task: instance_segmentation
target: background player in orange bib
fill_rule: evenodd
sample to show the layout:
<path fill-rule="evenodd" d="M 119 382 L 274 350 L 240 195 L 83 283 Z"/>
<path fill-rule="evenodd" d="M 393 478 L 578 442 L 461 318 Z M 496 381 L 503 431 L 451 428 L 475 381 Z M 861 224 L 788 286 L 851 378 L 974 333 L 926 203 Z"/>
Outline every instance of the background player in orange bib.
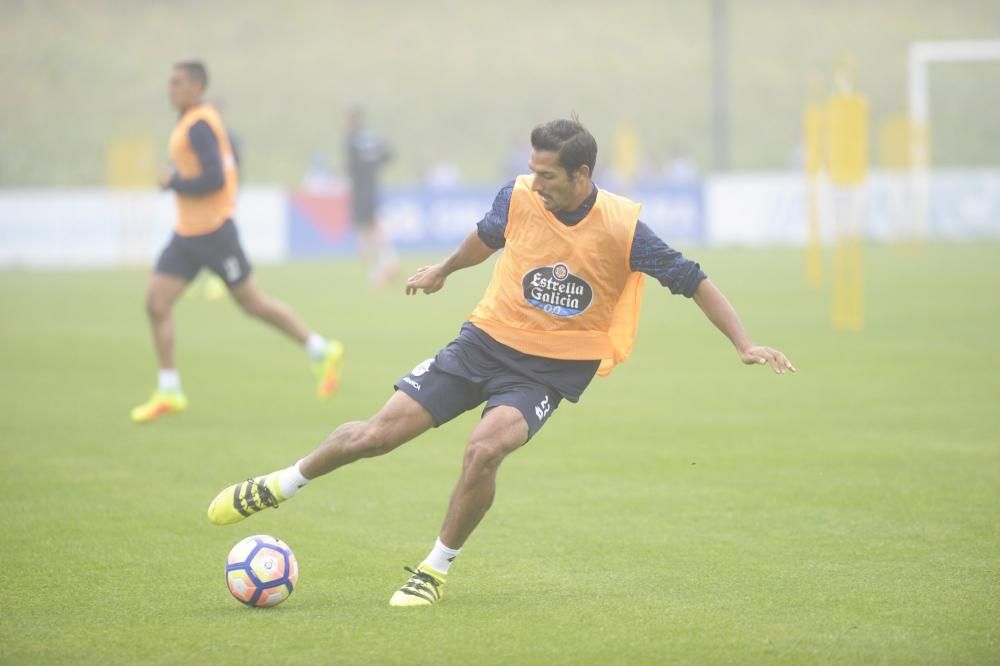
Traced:
<path fill-rule="evenodd" d="M 362 458 L 385 454 L 420 434 L 484 403 L 483 417 L 469 437 L 462 468 L 433 549 L 390 600 L 392 606 L 427 606 L 438 602 L 451 564 L 494 500 L 497 470 L 504 459 L 534 436 L 564 399 L 575 403 L 596 374 L 605 374 L 631 354 L 641 301 L 643 273 L 652 276 L 676 293 L 691 297 L 734 346 L 743 364 L 768 364 L 778 374 L 796 370 L 782 352 L 753 342 L 728 301 L 696 264 L 669 247 L 638 219 L 639 204 L 597 188 L 591 179 L 598 149 L 593 137 L 577 120 L 554 120 L 532 130 L 531 175 L 519 177 L 502 188 L 491 209 L 453 254 L 439 264 L 421 267 L 406 283 L 407 294 L 440 291 L 451 272 L 480 263 L 503 247 L 485 294 L 455 340 L 402 378 L 387 403 L 371 419 L 342 424 L 320 446 L 293 466 L 225 488 L 208 507 L 208 518 L 216 524 L 234 523 L 289 498 L 310 480 Z"/>
<path fill-rule="evenodd" d="M 201 62 L 182 62 L 173 67 L 169 81 L 170 103 L 180 115 L 170 138 L 169 153 L 173 168 L 161 174 L 160 187 L 175 191 L 178 214 L 175 232 L 157 262 L 147 290 L 146 306 L 159 365 L 158 387 L 150 399 L 132 410 L 131 417 L 134 422 L 147 422 L 173 412 L 183 411 L 187 405 L 174 359 L 174 326 L 172 312 L 174 304 L 202 268 L 209 268 L 225 282 L 234 299 L 247 314 L 270 324 L 304 346 L 318 376 L 318 392 L 321 398 L 329 397 L 337 386 L 343 347 L 338 341 L 329 341 L 308 329 L 288 306 L 265 295 L 257 286 L 234 224 L 238 178 L 235 156 L 218 112 L 202 100 L 208 81 L 206 69 Z"/>

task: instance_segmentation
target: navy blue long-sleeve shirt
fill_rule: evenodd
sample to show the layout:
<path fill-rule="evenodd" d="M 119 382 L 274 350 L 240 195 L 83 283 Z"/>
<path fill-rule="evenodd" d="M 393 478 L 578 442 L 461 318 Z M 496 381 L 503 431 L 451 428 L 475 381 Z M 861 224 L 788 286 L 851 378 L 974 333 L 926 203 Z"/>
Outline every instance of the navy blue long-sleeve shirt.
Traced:
<path fill-rule="evenodd" d="M 679 294 L 690 298 L 706 275 L 700 268 L 699 264 L 686 258 L 663 241 L 644 223 L 639 221 L 636 227 L 630 255 L 630 266 L 633 271 L 645 273 L 656 279 L 674 294 Z M 498 193 L 491 208 L 477 225 L 478 235 L 485 245 L 494 249 L 501 249 L 505 244 L 504 232 L 507 224 L 514 181 L 509 181 Z M 596 201 L 598 191 L 597 186 L 579 208 L 573 211 L 554 213 L 555 217 L 566 226 L 573 226 L 582 221 L 589 213 Z"/>

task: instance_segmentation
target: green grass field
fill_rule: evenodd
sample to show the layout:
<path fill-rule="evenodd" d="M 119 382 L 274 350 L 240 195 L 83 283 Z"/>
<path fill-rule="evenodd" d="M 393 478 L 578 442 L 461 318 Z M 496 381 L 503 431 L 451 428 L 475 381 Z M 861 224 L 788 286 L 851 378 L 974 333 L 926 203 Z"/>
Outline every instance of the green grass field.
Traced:
<path fill-rule="evenodd" d="M 387 599 L 433 543 L 475 414 L 468 415 L 381 459 L 360 462 L 311 485 L 286 505 L 233 527 L 214 527 L 204 518 L 208 501 L 226 484 L 294 462 L 342 421 L 365 417 L 378 408 L 399 376 L 449 341 L 486 284 L 486 266 L 455 275 L 441 294 L 406 299 L 400 291 L 369 293 L 355 263 L 306 263 L 258 269 L 259 282 L 322 330 L 343 338 L 349 352 L 342 391 L 330 404 L 316 402 L 304 354 L 271 331 L 245 320 L 229 302 L 207 302 L 192 292 L 178 308 L 179 359 L 191 411 L 144 427 L 129 423 L 128 410 L 152 390 L 154 363 L 142 307 L 147 272 L 0 273 L 0 455 L 2 589 L 0 662 L 7 663 L 641 663 L 997 663 L 1000 659 L 1000 386 L 996 332 L 1000 326 L 1000 245 L 933 245 L 917 253 L 879 247 L 867 249 L 867 328 L 860 334 L 833 333 L 828 324 L 828 296 L 806 290 L 799 251 L 708 250 L 691 252 L 734 302 L 757 340 L 784 349 L 801 371 L 792 377 L 744 366 L 692 304 L 648 283 L 639 344 L 633 359 L 607 380 L 596 381 L 578 405 L 564 404 L 538 437 L 501 469 L 497 503 L 454 565 L 443 604 L 428 610 L 391 610 Z M 274 534 L 293 546 L 301 567 L 300 585 L 287 603 L 271 611 L 248 610 L 228 595 L 223 560 L 233 543 L 254 533 Z"/>

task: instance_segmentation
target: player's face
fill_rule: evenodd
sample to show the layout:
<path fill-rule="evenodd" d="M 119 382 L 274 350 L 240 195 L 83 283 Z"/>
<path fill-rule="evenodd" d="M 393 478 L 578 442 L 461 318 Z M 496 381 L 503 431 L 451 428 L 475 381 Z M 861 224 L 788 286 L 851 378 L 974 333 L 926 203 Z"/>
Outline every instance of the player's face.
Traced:
<path fill-rule="evenodd" d="M 180 68 L 176 68 L 171 71 L 171 75 L 169 81 L 169 97 L 171 105 L 176 109 L 181 111 L 191 106 L 199 99 L 201 92 L 201 85 L 190 78 L 185 70 Z"/>
<path fill-rule="evenodd" d="M 528 166 L 535 175 L 533 189 L 541 198 L 546 209 L 552 212 L 570 211 L 578 207 L 579 203 L 581 188 L 585 186 L 586 175 L 583 167 L 571 176 L 559 162 L 558 152 L 533 150 Z"/>

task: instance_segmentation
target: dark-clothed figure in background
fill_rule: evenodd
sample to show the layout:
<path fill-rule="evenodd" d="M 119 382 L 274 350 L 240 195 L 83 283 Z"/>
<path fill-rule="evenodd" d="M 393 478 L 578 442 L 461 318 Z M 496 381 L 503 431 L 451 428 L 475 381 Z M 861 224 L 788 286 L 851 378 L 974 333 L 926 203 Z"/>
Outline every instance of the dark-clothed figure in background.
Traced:
<path fill-rule="evenodd" d="M 382 138 L 365 126 L 363 109 L 358 105 L 354 105 L 348 110 L 346 139 L 347 169 L 351 187 L 352 219 L 357 235 L 360 254 L 366 266 L 370 284 L 375 287 L 382 287 L 397 276 L 399 271 L 399 260 L 398 255 L 387 239 L 378 213 L 380 190 L 379 172 L 393 157 L 393 151 Z"/>

